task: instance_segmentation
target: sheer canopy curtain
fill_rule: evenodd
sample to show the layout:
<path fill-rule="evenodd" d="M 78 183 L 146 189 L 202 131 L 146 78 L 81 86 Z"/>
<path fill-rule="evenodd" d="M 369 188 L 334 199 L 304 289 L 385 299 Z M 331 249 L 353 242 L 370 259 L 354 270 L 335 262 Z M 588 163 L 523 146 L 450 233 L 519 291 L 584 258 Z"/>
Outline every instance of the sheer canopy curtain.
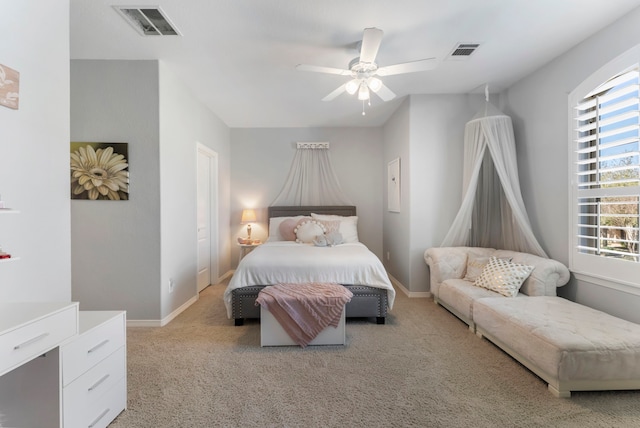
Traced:
<path fill-rule="evenodd" d="M 297 149 L 287 178 L 280 193 L 270 205 L 275 206 L 342 205 L 353 205 L 342 189 L 332 166 L 329 150 L 329 143 L 297 143 Z"/>
<path fill-rule="evenodd" d="M 463 201 L 456 217 L 441 246 L 470 246 L 489 247 L 531 253 L 543 257 L 547 256 L 532 232 L 520 190 L 514 136 L 511 118 L 501 113 L 487 102 L 484 110 L 465 125 L 464 144 Z"/>

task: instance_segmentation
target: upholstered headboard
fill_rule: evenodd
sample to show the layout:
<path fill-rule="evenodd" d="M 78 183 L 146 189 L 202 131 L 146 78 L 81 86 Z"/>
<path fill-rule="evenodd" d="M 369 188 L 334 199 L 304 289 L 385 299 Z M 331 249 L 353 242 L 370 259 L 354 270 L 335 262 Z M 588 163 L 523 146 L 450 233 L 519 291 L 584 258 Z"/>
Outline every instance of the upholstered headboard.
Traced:
<path fill-rule="evenodd" d="M 291 217 L 301 215 L 309 216 L 312 213 L 329 215 L 352 216 L 356 215 L 356 206 L 270 206 L 268 209 L 268 218 L 277 217 Z"/>

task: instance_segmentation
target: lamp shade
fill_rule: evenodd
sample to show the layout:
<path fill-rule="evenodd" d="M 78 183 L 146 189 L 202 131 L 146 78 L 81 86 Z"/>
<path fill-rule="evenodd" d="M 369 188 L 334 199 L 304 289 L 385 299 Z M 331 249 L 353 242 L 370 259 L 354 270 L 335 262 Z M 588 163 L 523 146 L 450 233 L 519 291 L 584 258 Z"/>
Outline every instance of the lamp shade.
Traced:
<path fill-rule="evenodd" d="M 255 210 L 251 209 L 245 209 L 242 211 L 241 222 L 243 224 L 244 224 L 257 221 L 256 220 L 256 215 Z"/>
<path fill-rule="evenodd" d="M 346 83 L 345 88 L 346 92 L 350 94 L 351 95 L 355 94 L 359 87 L 359 82 L 356 78 Z"/>
<path fill-rule="evenodd" d="M 370 96 L 369 90 L 365 82 L 361 82 L 358 93 L 358 99 L 361 100 L 367 100 L 371 97 Z"/>

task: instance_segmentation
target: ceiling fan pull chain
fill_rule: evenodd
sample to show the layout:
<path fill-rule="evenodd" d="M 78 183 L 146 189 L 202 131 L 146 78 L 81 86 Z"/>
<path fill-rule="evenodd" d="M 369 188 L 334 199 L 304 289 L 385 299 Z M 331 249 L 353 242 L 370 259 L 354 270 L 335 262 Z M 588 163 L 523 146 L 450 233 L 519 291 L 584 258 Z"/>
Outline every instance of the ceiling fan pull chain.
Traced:
<path fill-rule="evenodd" d="M 362 115 L 364 116 L 366 115 L 365 110 L 365 102 L 366 101 L 362 100 Z"/>

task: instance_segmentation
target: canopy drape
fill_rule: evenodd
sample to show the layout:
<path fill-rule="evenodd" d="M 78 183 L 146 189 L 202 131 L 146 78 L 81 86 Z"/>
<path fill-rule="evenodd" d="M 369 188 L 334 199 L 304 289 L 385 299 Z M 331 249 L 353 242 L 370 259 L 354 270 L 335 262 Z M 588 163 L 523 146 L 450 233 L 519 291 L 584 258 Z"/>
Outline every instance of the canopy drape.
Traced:
<path fill-rule="evenodd" d="M 441 246 L 469 246 L 490 247 L 529 253 L 544 257 L 548 257 L 533 234 L 520 190 L 514 135 L 511 118 L 501 113 L 487 102 L 486 108 L 465 125 L 464 147 L 463 200 L 457 215 Z"/>
<path fill-rule="evenodd" d="M 281 205 L 296 206 L 319 205 L 353 205 L 349 199 L 344 193 L 340 185 L 331 163 L 328 143 L 299 143 L 287 178 L 280 193 L 270 205 L 274 206 Z"/>

